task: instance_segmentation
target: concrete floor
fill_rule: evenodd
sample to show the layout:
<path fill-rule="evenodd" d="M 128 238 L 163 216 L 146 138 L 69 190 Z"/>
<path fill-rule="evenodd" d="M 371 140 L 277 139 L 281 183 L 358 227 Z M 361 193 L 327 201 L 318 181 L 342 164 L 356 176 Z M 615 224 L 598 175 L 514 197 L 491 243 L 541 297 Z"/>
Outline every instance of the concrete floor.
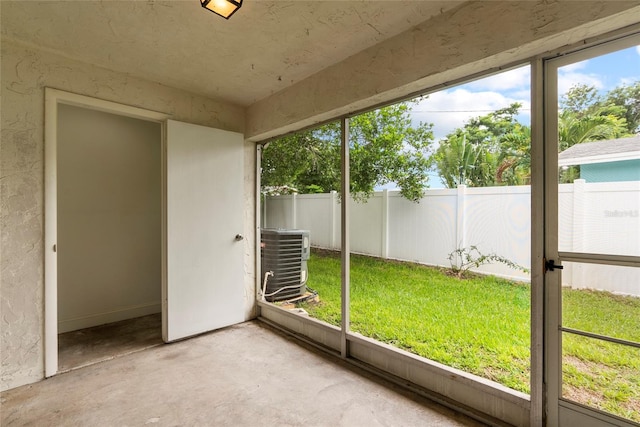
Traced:
<path fill-rule="evenodd" d="M 161 313 L 150 315 L 99 326 L 63 333 L 58 336 L 58 371 L 63 372 L 139 351 L 155 346 L 163 344 L 162 337 Z"/>
<path fill-rule="evenodd" d="M 45 425 L 54 426 L 132 426 L 145 424 L 192 426 L 228 425 L 241 426 L 481 426 L 477 422 L 345 364 L 300 344 L 262 324 L 254 321 L 227 328 L 177 343 L 158 346 L 71 371 L 34 384 L 3 392 L 0 396 L 2 426 Z"/>

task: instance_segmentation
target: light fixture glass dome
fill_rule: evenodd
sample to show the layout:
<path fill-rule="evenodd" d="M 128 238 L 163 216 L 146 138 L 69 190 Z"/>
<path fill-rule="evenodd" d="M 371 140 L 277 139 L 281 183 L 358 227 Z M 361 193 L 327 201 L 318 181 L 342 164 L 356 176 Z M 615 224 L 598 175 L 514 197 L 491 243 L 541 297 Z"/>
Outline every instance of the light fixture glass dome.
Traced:
<path fill-rule="evenodd" d="M 203 7 L 227 19 L 232 15 L 240 8 L 242 4 L 242 0 L 200 0 Z"/>

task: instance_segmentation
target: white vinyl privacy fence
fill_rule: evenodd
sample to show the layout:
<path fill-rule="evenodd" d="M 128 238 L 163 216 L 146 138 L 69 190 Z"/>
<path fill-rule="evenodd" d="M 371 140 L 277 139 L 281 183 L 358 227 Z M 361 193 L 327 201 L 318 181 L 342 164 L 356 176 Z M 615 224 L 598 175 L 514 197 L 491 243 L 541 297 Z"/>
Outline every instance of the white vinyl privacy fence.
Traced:
<path fill-rule="evenodd" d="M 461 186 L 457 189 L 433 189 L 417 204 L 402 198 L 397 191 L 376 192 L 366 203 L 351 202 L 351 252 L 392 259 L 403 260 L 438 266 L 449 267 L 448 255 L 456 249 L 475 245 L 483 253 L 495 253 L 530 269 L 531 199 L 530 186 L 471 188 Z M 578 180 L 573 184 L 561 184 L 559 190 L 559 243 L 561 251 L 631 255 L 640 255 L 640 182 L 590 183 Z M 264 198 L 262 209 L 262 228 L 299 229 L 309 230 L 313 247 L 340 250 L 340 198 L 335 192 L 328 194 L 269 196 Z M 640 269 L 629 267 L 615 267 L 592 264 L 565 263 L 563 274 L 563 285 L 579 288 L 599 289 L 640 296 Z M 501 264 L 483 265 L 478 271 L 528 282 L 529 275 Z"/>

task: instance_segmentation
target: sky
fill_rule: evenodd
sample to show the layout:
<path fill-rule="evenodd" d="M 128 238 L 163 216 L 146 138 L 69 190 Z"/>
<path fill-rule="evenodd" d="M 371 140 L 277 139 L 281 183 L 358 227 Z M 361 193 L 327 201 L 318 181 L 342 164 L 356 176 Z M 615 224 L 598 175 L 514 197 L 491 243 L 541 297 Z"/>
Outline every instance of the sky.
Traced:
<path fill-rule="evenodd" d="M 530 68 L 528 65 L 431 94 L 413 107 L 412 116 L 414 123 L 423 122 L 434 124 L 433 131 L 437 142 L 457 127 L 461 127 L 471 118 L 485 115 L 492 111 L 509 106 L 514 101 L 522 104 L 521 113 L 517 118 L 523 124 L 530 125 Z M 606 92 L 620 85 L 640 81 L 640 45 L 563 67 L 558 70 L 558 87 L 560 95 L 564 94 L 575 84 L 581 83 L 595 86 L 600 92 Z M 430 188 L 442 188 L 442 183 L 434 172 L 430 177 Z"/>

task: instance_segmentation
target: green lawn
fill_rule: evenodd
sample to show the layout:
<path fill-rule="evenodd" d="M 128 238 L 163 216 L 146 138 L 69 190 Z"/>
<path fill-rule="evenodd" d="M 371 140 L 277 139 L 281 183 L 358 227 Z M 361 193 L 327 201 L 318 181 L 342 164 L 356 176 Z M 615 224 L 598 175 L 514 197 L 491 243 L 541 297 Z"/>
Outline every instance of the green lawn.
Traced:
<path fill-rule="evenodd" d="M 529 392 L 530 293 L 528 285 L 489 276 L 476 276 L 462 280 L 447 275 L 445 270 L 409 263 L 382 260 L 369 257 L 351 255 L 351 330 L 439 362 L 495 381 L 519 391 Z M 573 336 L 565 336 L 564 395 L 574 400 L 594 405 L 640 422 L 640 350 Z M 567 326 L 640 342 L 640 298 L 614 296 L 608 293 L 565 289 L 563 293 L 565 304 L 563 323 Z M 303 305 L 310 315 L 335 325 L 340 325 L 340 259 L 338 254 L 316 250 L 309 261 L 309 287 L 318 291 L 321 303 Z"/>

